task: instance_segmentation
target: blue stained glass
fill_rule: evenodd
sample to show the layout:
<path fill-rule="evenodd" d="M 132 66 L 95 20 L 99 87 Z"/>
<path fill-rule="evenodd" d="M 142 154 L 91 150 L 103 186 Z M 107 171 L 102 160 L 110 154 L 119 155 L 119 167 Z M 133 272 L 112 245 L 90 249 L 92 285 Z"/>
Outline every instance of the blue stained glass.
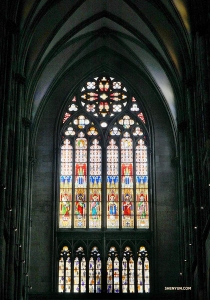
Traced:
<path fill-rule="evenodd" d="M 113 182 L 115 184 L 119 182 L 119 177 L 117 176 L 107 176 L 107 182 L 111 184 Z"/>
<path fill-rule="evenodd" d="M 148 176 L 136 176 L 136 182 L 138 183 L 142 183 L 143 184 L 148 183 Z"/>
<path fill-rule="evenodd" d="M 95 183 L 99 184 L 100 182 L 101 184 L 102 180 L 101 176 L 90 176 L 90 183 L 94 184 Z"/>

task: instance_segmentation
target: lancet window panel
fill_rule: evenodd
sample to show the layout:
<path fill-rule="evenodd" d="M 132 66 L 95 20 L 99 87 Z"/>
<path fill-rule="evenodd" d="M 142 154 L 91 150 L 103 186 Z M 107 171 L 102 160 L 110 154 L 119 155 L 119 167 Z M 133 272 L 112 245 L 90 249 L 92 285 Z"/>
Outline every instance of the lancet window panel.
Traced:
<path fill-rule="evenodd" d="M 150 293 L 150 273 L 149 258 L 147 250 L 145 246 L 140 246 L 137 252 L 127 245 L 120 250 L 114 246 L 110 246 L 102 256 L 102 254 L 97 246 L 93 246 L 87 251 L 81 246 L 71 249 L 67 246 L 63 246 L 60 252 L 58 264 L 58 293 L 105 293 L 109 294 L 130 293 Z M 105 257 L 105 265 L 103 262 L 102 257 Z"/>
<path fill-rule="evenodd" d="M 94 97 L 104 99 L 122 102 L 122 107 L 127 105 L 128 101 L 128 97 L 122 97 L 123 93 L 127 93 L 127 89 L 122 88 L 122 84 L 110 78 L 106 84 L 105 77 L 97 78 L 95 83 L 91 82 L 87 83 L 86 89 L 88 89 L 87 95 L 83 94 L 84 102 L 78 103 L 77 108 L 72 112 L 72 116 L 66 122 L 62 132 L 60 180 L 59 228 L 72 228 L 79 229 L 92 228 L 99 229 L 105 226 L 109 229 L 149 229 L 149 205 L 148 184 L 149 180 L 148 171 L 148 154 L 146 142 L 145 128 L 133 113 L 141 111 L 133 96 L 129 112 L 122 116 L 113 116 L 115 122 L 110 122 L 111 111 L 103 116 L 103 123 L 96 120 L 101 117 L 97 114 L 93 114 L 91 118 L 85 113 L 88 112 L 86 103 L 94 101 L 96 107 L 98 103 Z M 111 85 L 113 90 L 117 89 L 122 90 L 120 98 L 114 100 L 117 96 L 113 96 L 110 87 Z M 92 94 L 89 89 L 97 89 L 98 96 Z M 75 103 L 71 103 L 68 107 L 71 111 L 75 107 Z"/>

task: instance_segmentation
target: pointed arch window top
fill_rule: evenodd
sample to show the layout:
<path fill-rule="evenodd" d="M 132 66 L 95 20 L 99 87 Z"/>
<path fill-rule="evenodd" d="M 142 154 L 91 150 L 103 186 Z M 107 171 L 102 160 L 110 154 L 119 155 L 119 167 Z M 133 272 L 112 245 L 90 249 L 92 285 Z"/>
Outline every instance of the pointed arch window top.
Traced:
<path fill-rule="evenodd" d="M 128 89 L 124 86 L 122 82 L 115 80 L 115 78 L 107 76 L 100 76 L 94 78 L 86 83 L 81 89 L 78 97 L 74 96 L 68 106 L 63 116 L 63 124 L 78 111 L 82 109 L 84 114 L 87 113 L 91 115 L 95 118 L 101 120 L 100 124 L 102 128 L 106 128 L 110 118 L 113 118 L 119 114 L 125 109 L 129 111 L 139 119 L 142 123 L 146 124 L 145 117 L 140 107 L 138 102 L 135 97 L 131 97 Z M 136 122 L 127 114 L 120 120 L 119 124 L 125 128 L 129 128 Z M 85 128 L 87 121 L 84 120 L 85 116 L 83 115 L 77 117 L 78 120 L 75 124 L 80 128 Z"/>

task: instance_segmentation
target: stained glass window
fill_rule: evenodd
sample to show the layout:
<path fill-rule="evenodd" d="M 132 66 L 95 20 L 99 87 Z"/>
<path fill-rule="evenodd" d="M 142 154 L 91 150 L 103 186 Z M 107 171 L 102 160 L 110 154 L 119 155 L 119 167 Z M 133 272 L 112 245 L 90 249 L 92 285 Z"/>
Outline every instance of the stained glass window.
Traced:
<path fill-rule="evenodd" d="M 141 246 L 138 253 L 137 270 L 137 275 L 138 289 L 138 293 L 149 293 L 150 291 L 149 271 L 149 264 L 148 253 L 145 247 Z"/>
<path fill-rule="evenodd" d="M 120 282 L 119 265 L 119 261 L 118 254 L 115 247 L 111 247 L 109 251 L 109 255 L 107 261 L 107 293 L 119 293 L 120 291 Z"/>
<path fill-rule="evenodd" d="M 64 246 L 61 251 L 60 253 L 59 266 L 59 278 L 58 291 L 60 292 L 64 292 L 68 293 L 71 292 L 71 263 L 70 254 L 69 250 L 67 246 Z"/>
<path fill-rule="evenodd" d="M 122 292 L 125 293 L 134 293 L 135 291 L 135 280 L 134 263 L 133 254 L 130 248 L 130 247 L 126 246 L 124 252 L 123 251 L 122 268 Z"/>
<path fill-rule="evenodd" d="M 74 280 L 73 284 L 74 288 L 74 293 L 85 293 L 86 291 L 86 258 L 84 252 L 83 247 L 79 247 L 76 251 L 76 256 L 74 260 Z"/>
<path fill-rule="evenodd" d="M 150 202 L 148 165 L 149 161 L 148 151 L 149 139 L 149 130 L 146 118 L 136 97 L 132 96 L 124 84 L 115 78 L 103 75 L 89 80 L 82 86 L 78 95 L 73 97 L 67 105 L 61 121 L 60 142 L 60 175 L 59 210 L 58 229 L 63 232 L 93 232 L 101 233 L 104 229 L 109 232 L 118 230 L 119 234 L 123 231 L 141 232 L 149 229 Z M 122 249 L 112 246 L 104 254 L 107 260 L 101 261 L 101 254 L 95 245 L 87 256 L 82 246 L 70 251 L 66 248 L 61 250 L 59 265 L 59 281 L 58 288 L 59 292 L 87 293 L 102 293 L 102 276 L 107 285 L 103 289 L 108 293 L 147 293 L 150 289 L 149 262 L 146 248 L 137 249 L 138 256 L 137 260 L 131 247 L 127 246 Z"/>
<path fill-rule="evenodd" d="M 105 252 L 106 260 L 106 264 L 103 271 L 102 265 L 101 254 L 97 246 L 92 246 L 86 255 L 83 247 L 81 246 L 71 249 L 67 246 L 63 246 L 60 252 L 58 280 L 58 292 L 63 293 L 102 293 L 103 290 L 106 290 L 106 293 L 150 293 L 150 276 L 148 252 L 144 246 L 140 246 L 137 252 L 137 256 L 136 258 L 130 246 L 125 246 L 122 252 L 122 258 L 119 254 L 119 250 L 115 246 L 107 247 L 107 252 Z M 102 279 L 103 275 L 106 280 L 106 288 L 103 285 Z"/>
<path fill-rule="evenodd" d="M 101 261 L 100 254 L 97 247 L 93 247 L 91 251 L 91 256 L 89 262 L 89 293 L 101 293 L 102 289 L 102 265 Z"/>

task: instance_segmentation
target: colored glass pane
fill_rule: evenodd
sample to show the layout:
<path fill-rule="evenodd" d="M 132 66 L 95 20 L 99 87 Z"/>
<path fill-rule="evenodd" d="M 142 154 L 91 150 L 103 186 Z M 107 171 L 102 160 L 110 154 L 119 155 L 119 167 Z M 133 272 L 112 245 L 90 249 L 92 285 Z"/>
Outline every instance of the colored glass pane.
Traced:
<path fill-rule="evenodd" d="M 108 146 L 107 147 L 107 228 L 119 228 L 119 175 L 118 177 L 119 171 L 119 150 L 117 146 L 115 144 L 115 140 L 111 139 Z"/>
<path fill-rule="evenodd" d="M 134 123 L 134 119 L 133 121 L 128 115 L 124 115 L 126 116 L 123 116 L 123 118 L 119 120 L 119 124 L 122 125 L 123 125 L 124 128 L 127 129 L 131 127 Z"/>
<path fill-rule="evenodd" d="M 86 226 L 87 203 L 87 140 L 84 138 L 78 138 L 75 142 L 75 195 L 74 216 L 74 227 L 77 228 L 85 228 Z"/>
<path fill-rule="evenodd" d="M 133 143 L 131 138 L 122 138 L 121 141 L 121 177 L 122 209 L 122 228 L 134 228 L 134 210 L 133 189 Z"/>
<path fill-rule="evenodd" d="M 90 169 L 89 173 L 90 175 L 89 184 L 90 188 L 89 193 L 89 228 L 101 228 L 101 188 L 102 178 L 101 174 L 102 154 L 101 147 L 99 144 L 98 140 L 94 139 L 90 148 Z"/>
<path fill-rule="evenodd" d="M 67 246 L 64 246 L 60 254 L 59 265 L 59 276 L 58 291 L 60 292 L 64 292 L 69 293 L 71 290 L 71 263 L 70 254 L 69 250 Z"/>
<path fill-rule="evenodd" d="M 79 259 L 77 256 L 74 261 L 74 291 L 75 293 L 79 293 L 80 289 L 79 290 L 80 274 L 80 264 Z"/>
<path fill-rule="evenodd" d="M 78 126 L 78 128 L 82 129 L 86 127 L 85 126 L 89 124 L 91 122 L 86 118 L 84 117 L 86 116 L 81 115 L 76 119 L 74 120 L 74 124 Z"/>
<path fill-rule="evenodd" d="M 138 114 L 139 120 L 140 118 L 142 122 L 145 123 L 145 119 L 143 113 L 142 112 Z"/>
<path fill-rule="evenodd" d="M 73 286 L 74 284 L 74 292 L 77 293 L 85 293 L 86 291 L 86 260 L 83 249 L 82 247 L 79 247 L 76 252 L 76 256 L 74 260 L 74 281 Z"/>
<path fill-rule="evenodd" d="M 71 226 L 71 222 L 72 200 L 72 170 L 73 152 L 73 148 L 70 143 L 70 141 L 66 139 L 61 147 L 61 163 L 60 184 L 60 193 L 59 214 L 59 227 L 62 228 L 70 228 Z"/>
<path fill-rule="evenodd" d="M 93 247 L 92 251 L 91 252 L 91 256 L 89 262 L 89 292 L 92 293 L 101 293 L 101 283 L 102 285 L 101 276 L 101 269 L 102 265 L 101 263 L 100 254 L 97 248 L 98 247 Z"/>
<path fill-rule="evenodd" d="M 64 115 L 63 119 L 63 123 L 65 123 L 65 121 L 72 115 L 66 112 Z"/>
<path fill-rule="evenodd" d="M 118 81 L 114 81 L 114 78 L 110 77 L 103 76 L 94 78 L 94 80 L 87 82 L 85 86 L 81 90 L 81 99 L 85 107 L 87 112 L 91 112 L 97 117 L 111 117 L 118 113 L 122 111 L 122 104 L 124 104 L 126 99 L 128 98 L 127 93 L 127 88 L 123 87 L 122 83 Z M 116 102 L 121 102 L 123 103 L 116 104 Z"/>
<path fill-rule="evenodd" d="M 59 275 L 58 273 L 59 279 L 58 290 L 59 292 L 63 292 L 65 291 L 64 278 L 64 261 L 62 256 L 59 261 Z"/>
<path fill-rule="evenodd" d="M 120 291 L 120 281 L 119 262 L 118 255 L 115 248 L 116 247 L 111 247 L 109 251 L 109 256 L 107 262 L 107 293 L 119 293 Z"/>
<path fill-rule="evenodd" d="M 65 131 L 65 135 L 69 136 L 68 135 L 74 136 L 75 135 L 75 131 L 74 131 L 73 127 L 67 127 L 69 128 Z"/>
<path fill-rule="evenodd" d="M 137 266 L 137 287 L 138 293 L 148 293 L 150 292 L 149 271 L 149 264 L 148 253 L 145 247 L 143 246 L 141 246 L 138 253 Z"/>
<path fill-rule="evenodd" d="M 148 185 L 147 164 L 147 148 L 145 145 L 144 140 L 140 139 L 136 148 L 135 154 L 136 158 L 136 210 L 137 224 L 137 228 L 149 228 L 149 213 L 148 192 Z"/>
<path fill-rule="evenodd" d="M 145 284 L 145 293 L 149 293 L 150 291 L 150 283 L 149 268 L 149 261 L 147 257 L 146 256 L 144 264 L 144 268 Z"/>

